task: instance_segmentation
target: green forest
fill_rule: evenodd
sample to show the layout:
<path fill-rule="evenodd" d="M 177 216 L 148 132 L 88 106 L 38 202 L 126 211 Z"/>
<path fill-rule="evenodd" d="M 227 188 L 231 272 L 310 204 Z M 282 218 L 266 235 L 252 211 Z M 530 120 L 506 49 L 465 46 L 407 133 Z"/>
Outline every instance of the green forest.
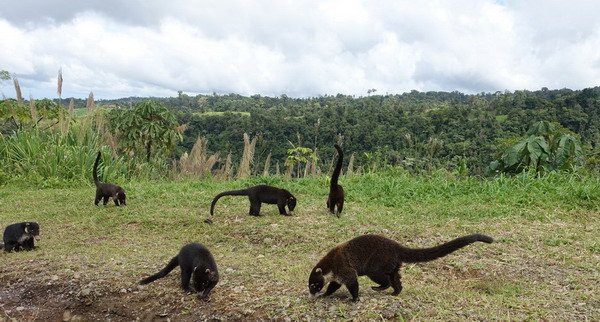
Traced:
<path fill-rule="evenodd" d="M 68 175 L 84 178 L 85 167 L 89 167 L 95 150 L 103 146 L 110 150 L 128 176 L 147 174 L 165 177 L 179 171 L 195 174 L 232 177 L 241 172 L 251 175 L 286 174 L 295 176 L 329 173 L 334 155 L 333 143 L 340 143 L 345 152 L 345 172 L 367 172 L 389 166 L 400 167 L 413 174 L 428 173 L 442 169 L 463 175 L 490 176 L 503 172 L 518 173 L 523 171 L 546 172 L 556 170 L 598 171 L 600 167 L 600 87 L 573 90 L 569 89 L 483 93 L 470 95 L 457 92 L 413 92 L 396 95 L 373 95 L 357 97 L 343 95 L 302 98 L 229 95 L 203 95 L 191 96 L 179 91 L 178 97 L 158 98 L 125 98 L 114 100 L 94 100 L 92 92 L 87 100 L 64 98 L 60 99 L 24 100 L 17 86 L 17 99 L 6 99 L 0 103 L 1 151 L 4 155 L 3 177 L 29 175 L 41 167 L 28 165 L 14 166 L 26 157 L 16 141 L 37 138 L 40 146 L 48 139 L 74 146 L 88 146 L 89 159 L 80 163 L 82 173 Z M 72 144 L 64 139 L 76 127 Z M 203 170 L 191 169 L 190 163 L 202 163 Z M 39 173 L 40 178 L 62 176 L 50 173 Z"/>

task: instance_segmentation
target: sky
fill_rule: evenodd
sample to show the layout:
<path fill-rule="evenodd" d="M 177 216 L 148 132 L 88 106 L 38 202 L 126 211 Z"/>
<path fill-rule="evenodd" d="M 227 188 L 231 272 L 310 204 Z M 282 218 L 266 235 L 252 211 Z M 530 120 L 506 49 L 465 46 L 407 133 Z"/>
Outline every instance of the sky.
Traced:
<path fill-rule="evenodd" d="M 57 98 L 57 71 L 62 70 L 63 78 L 62 97 L 86 98 L 91 91 L 96 99 L 136 96 L 176 96 L 179 90 L 189 94 L 229 94 L 301 97 L 340 94 L 366 96 L 369 89 L 377 89 L 376 94 L 399 94 L 412 91 L 458 91 L 466 93 L 569 88 L 578 89 L 600 85 L 600 20 L 598 16 L 598 1 L 516 0 L 383 0 L 371 1 L 349 0 L 269 0 L 259 1 L 207 0 L 201 1 L 165 0 L 0 0 L 0 70 L 6 70 L 18 79 L 24 96 Z M 2 81 L 0 89 L 6 97 L 15 97 L 12 81 Z"/>

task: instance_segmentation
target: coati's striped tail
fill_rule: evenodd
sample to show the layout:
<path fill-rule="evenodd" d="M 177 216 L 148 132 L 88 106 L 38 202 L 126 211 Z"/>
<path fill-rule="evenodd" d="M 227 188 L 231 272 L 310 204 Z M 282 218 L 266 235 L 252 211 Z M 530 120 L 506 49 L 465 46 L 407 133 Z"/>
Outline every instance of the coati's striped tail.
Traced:
<path fill-rule="evenodd" d="M 168 274 L 179 265 L 177 255 L 170 260 L 170 261 L 167 265 L 167 266 L 157 273 L 140 281 L 139 284 L 147 284 L 166 276 Z"/>
<path fill-rule="evenodd" d="M 217 202 L 221 197 L 226 196 L 248 196 L 248 189 L 244 189 L 240 190 L 235 190 L 222 192 L 215 196 L 211 203 L 210 214 L 212 216 L 213 216 L 214 208 Z"/>
<path fill-rule="evenodd" d="M 488 243 L 492 243 L 493 239 L 486 235 L 478 234 L 471 235 L 460 237 L 435 247 L 418 249 L 414 249 L 402 247 L 399 250 L 400 261 L 405 262 L 422 262 L 431 261 L 445 256 L 461 248 L 478 241 Z"/>

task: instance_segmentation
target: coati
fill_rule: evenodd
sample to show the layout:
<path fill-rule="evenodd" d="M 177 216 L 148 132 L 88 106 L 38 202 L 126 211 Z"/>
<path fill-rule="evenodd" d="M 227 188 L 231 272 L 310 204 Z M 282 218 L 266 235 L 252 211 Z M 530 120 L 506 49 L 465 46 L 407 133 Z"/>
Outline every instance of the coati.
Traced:
<path fill-rule="evenodd" d="M 97 206 L 100 200 L 103 199 L 103 205 L 107 205 L 109 198 L 112 198 L 116 206 L 122 205 L 126 205 L 126 196 L 125 192 L 123 188 L 117 185 L 108 183 L 104 183 L 99 181 L 97 173 L 97 169 L 101 156 L 101 152 L 99 151 L 93 167 L 93 177 L 96 187 L 96 192 L 94 204 Z"/>
<path fill-rule="evenodd" d="M 34 239 L 39 240 L 40 229 L 38 223 L 34 222 L 22 222 L 18 223 L 12 224 L 6 227 L 4 232 L 3 239 L 4 244 L 3 247 L 6 252 L 25 250 L 29 251 L 35 249 L 34 243 Z"/>
<path fill-rule="evenodd" d="M 327 201 L 327 206 L 331 214 L 335 213 L 338 218 L 340 217 L 343 208 L 344 200 L 344 190 L 341 185 L 338 184 L 338 180 L 341 170 L 343 159 L 343 152 L 339 145 L 335 143 L 334 147 L 338 152 L 338 159 L 334 170 L 331 178 L 329 195 Z"/>
<path fill-rule="evenodd" d="M 165 276 L 171 272 L 175 267 L 180 266 L 181 272 L 181 287 L 186 291 L 190 291 L 190 279 L 193 279 L 193 286 L 195 290 L 201 298 L 206 298 L 219 280 L 219 276 L 217 266 L 211 253 L 205 246 L 197 243 L 191 243 L 183 246 L 177 256 L 173 257 L 167 265 L 167 266 L 157 273 L 140 281 L 139 284 L 147 284 Z"/>
<path fill-rule="evenodd" d="M 377 291 L 382 291 L 392 287 L 393 291 L 392 295 L 398 295 L 402 289 L 399 270 L 403 262 L 407 263 L 426 262 L 445 256 L 461 248 L 478 241 L 492 243 L 493 239 L 487 235 L 477 234 L 460 237 L 435 247 L 418 249 L 404 247 L 395 241 L 379 235 L 368 234 L 353 239 L 337 246 L 329 251 L 327 255 L 320 260 L 310 273 L 308 285 L 310 294 L 314 295 L 320 292 L 326 282 L 330 282 L 323 296 L 329 296 L 344 284 L 352 296 L 352 301 L 356 301 L 358 297 L 359 287 L 357 276 L 367 275 L 373 281 L 380 285 L 372 288 Z"/>
<path fill-rule="evenodd" d="M 224 196 L 248 196 L 250 203 L 249 215 L 254 216 L 260 216 L 261 203 L 273 204 L 277 204 L 280 215 L 293 215 L 293 211 L 298 200 L 287 190 L 265 185 L 258 185 L 246 189 L 229 191 L 222 192 L 215 196 L 211 204 L 210 213 L 212 217 L 215 205 L 220 198 Z M 289 214 L 287 213 L 285 207 L 287 206 L 289 210 Z"/>

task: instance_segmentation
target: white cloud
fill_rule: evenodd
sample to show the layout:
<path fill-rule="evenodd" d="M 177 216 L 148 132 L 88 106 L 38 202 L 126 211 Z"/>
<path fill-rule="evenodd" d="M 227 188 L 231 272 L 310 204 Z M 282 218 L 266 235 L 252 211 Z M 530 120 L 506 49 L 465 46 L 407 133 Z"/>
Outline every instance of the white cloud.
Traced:
<path fill-rule="evenodd" d="M 8 0 L 7 7 L 0 12 L 0 32 L 3 48 L 0 52 L 0 67 L 17 75 L 25 92 L 31 92 L 34 97 L 56 97 L 56 75 L 59 68 L 64 69 L 63 97 L 85 97 L 92 90 L 97 98 L 132 96 L 174 96 L 179 89 L 189 93 L 228 93 L 301 96 L 311 96 L 336 93 L 364 95 L 369 88 L 377 88 L 379 93 L 400 93 L 414 89 L 473 92 L 522 89 L 557 88 L 580 88 L 600 85 L 600 22 L 595 18 L 593 1 L 505 1 L 378 1 L 343 0 L 320 1 L 209 1 L 200 4 L 183 0 L 165 1 L 90 1 L 83 3 L 39 2 Z M 2 91 L 11 96 L 12 90 L 5 81 Z"/>

